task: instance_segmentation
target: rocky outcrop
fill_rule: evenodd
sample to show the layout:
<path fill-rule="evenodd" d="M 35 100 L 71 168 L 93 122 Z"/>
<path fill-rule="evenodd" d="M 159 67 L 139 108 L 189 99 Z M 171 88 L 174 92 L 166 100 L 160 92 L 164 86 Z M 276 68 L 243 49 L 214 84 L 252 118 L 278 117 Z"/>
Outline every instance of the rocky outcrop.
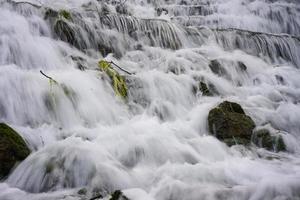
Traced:
<path fill-rule="evenodd" d="M 209 130 L 211 134 L 215 135 L 219 140 L 223 141 L 230 146 L 236 144 L 248 145 L 251 141 L 252 132 L 255 127 L 255 124 L 251 117 L 247 116 L 242 108 L 239 104 L 227 101 L 220 104 L 215 108 L 214 108 L 209 112 L 208 119 Z"/>
<path fill-rule="evenodd" d="M 22 137 L 14 130 L 6 124 L 4 123 L 0 123 L 0 164 L 1 162 L 0 169 L 0 178 L 2 178 L 8 175 L 11 169 L 20 161 L 24 160 L 30 153 L 30 151 Z"/>

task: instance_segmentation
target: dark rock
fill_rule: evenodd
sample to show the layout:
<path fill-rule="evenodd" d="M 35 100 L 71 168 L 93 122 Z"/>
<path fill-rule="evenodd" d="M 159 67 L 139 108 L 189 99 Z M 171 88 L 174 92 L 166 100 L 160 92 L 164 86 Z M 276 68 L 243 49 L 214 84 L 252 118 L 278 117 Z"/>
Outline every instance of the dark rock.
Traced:
<path fill-rule="evenodd" d="M 4 123 L 0 123 L 0 164 L 1 162 L 0 169 L 0 178 L 2 178 L 8 175 L 11 169 L 20 161 L 24 160 L 30 153 L 30 151 L 22 137 L 14 130 L 10 127 Z"/>
<path fill-rule="evenodd" d="M 206 96 L 212 96 L 213 95 L 209 89 L 206 83 L 205 83 L 201 81 L 199 84 L 199 88 L 203 95 Z"/>
<path fill-rule="evenodd" d="M 232 102 L 225 101 L 219 105 L 215 108 L 210 111 L 208 117 L 208 121 L 209 129 L 210 133 L 214 135 L 219 139 L 223 141 L 230 146 L 234 144 L 241 144 L 246 145 L 250 144 L 252 132 L 255 127 L 255 123 L 253 121 L 250 117 L 246 115 L 244 111 L 240 105 Z"/>
<path fill-rule="evenodd" d="M 247 71 L 247 66 L 243 63 L 244 62 L 238 61 L 238 66 L 241 71 Z"/>
<path fill-rule="evenodd" d="M 224 68 L 223 68 L 218 60 L 211 60 L 209 64 L 209 68 L 210 68 L 212 72 L 220 76 L 225 75 L 227 74 Z"/>
<path fill-rule="evenodd" d="M 123 191 L 117 190 L 113 193 L 112 192 L 111 198 L 108 200 L 130 200 L 125 196 L 124 195 L 122 192 Z"/>
<path fill-rule="evenodd" d="M 259 147 L 264 148 L 271 151 L 277 152 L 282 151 L 286 151 L 286 146 L 284 142 L 282 137 L 280 135 L 276 135 L 272 136 L 269 130 L 265 129 L 260 129 L 262 130 L 255 131 L 253 134 L 252 138 L 252 142 Z"/>
<path fill-rule="evenodd" d="M 275 75 L 276 80 L 278 84 L 285 85 L 285 81 L 283 77 L 279 75 Z"/>
<path fill-rule="evenodd" d="M 59 12 L 50 8 L 47 8 L 46 12 L 45 13 L 44 19 L 47 20 L 51 18 L 55 18 L 58 17 L 59 13 Z"/>

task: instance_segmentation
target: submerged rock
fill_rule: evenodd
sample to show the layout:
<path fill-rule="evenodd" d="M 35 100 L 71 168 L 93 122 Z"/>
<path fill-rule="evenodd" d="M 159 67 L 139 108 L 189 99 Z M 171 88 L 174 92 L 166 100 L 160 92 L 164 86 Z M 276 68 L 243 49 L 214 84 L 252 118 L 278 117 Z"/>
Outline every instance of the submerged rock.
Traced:
<path fill-rule="evenodd" d="M 10 171 L 15 165 L 18 162 L 24 160 L 30 153 L 30 151 L 22 137 L 14 130 L 6 124 L 4 123 L 0 123 L 0 164 L 1 162 L 0 169 L 0 178 L 2 178 L 8 175 Z"/>
<path fill-rule="evenodd" d="M 226 71 L 225 70 L 221 65 L 219 61 L 215 59 L 216 60 L 211 60 L 209 64 L 209 68 L 210 68 L 212 72 L 220 76 L 225 75 L 226 75 Z"/>
<path fill-rule="evenodd" d="M 259 147 L 264 148 L 271 151 L 277 152 L 282 151 L 286 151 L 286 146 L 283 140 L 282 136 L 278 135 L 271 135 L 270 131 L 267 129 L 261 129 L 254 132 L 252 138 L 252 142 Z"/>
<path fill-rule="evenodd" d="M 213 95 L 211 91 L 209 89 L 206 83 L 201 81 L 199 84 L 199 88 L 203 95 L 206 96 L 212 96 Z"/>
<path fill-rule="evenodd" d="M 243 62 L 239 61 L 237 63 L 240 70 L 244 72 L 247 71 L 247 67 Z"/>
<path fill-rule="evenodd" d="M 250 144 L 252 132 L 255 127 L 255 124 L 251 117 L 247 116 L 242 108 L 239 104 L 227 101 L 225 101 L 214 108 L 209 112 L 208 119 L 209 130 L 211 134 L 215 135 L 218 139 L 223 141 L 230 146 L 235 144 L 239 144 L 246 145 Z"/>

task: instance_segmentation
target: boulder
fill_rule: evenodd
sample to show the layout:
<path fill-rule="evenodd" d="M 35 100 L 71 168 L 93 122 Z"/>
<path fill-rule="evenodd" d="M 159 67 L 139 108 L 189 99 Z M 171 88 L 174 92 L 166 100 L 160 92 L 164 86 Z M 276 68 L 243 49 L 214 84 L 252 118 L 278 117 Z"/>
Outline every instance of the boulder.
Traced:
<path fill-rule="evenodd" d="M 242 108 L 239 104 L 227 101 L 225 101 L 214 108 L 209 112 L 208 119 L 209 130 L 211 134 L 212 134 L 220 140 L 225 142 L 226 144 L 230 146 L 235 144 L 239 144 L 246 145 L 250 144 L 253 130 L 255 128 L 255 124 L 251 117 L 247 116 Z"/>
<path fill-rule="evenodd" d="M 286 151 L 286 146 L 283 140 L 282 136 L 278 135 L 271 135 L 270 131 L 267 129 L 261 129 L 254 132 L 252 137 L 252 141 L 256 146 L 267 149 L 268 150 L 276 152 L 282 151 Z"/>
<path fill-rule="evenodd" d="M 22 137 L 14 130 L 6 124 L 4 123 L 0 123 L 0 164 L 1 162 L 0 169 L 0 178 L 2 178 L 8 175 L 11 169 L 20 161 L 24 160 L 30 153 L 30 151 Z"/>

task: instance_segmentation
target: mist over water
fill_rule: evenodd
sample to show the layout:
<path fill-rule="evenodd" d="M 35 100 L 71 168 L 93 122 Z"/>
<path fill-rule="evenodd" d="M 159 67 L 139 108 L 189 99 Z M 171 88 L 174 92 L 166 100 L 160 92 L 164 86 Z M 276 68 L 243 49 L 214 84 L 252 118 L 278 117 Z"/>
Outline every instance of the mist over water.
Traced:
<path fill-rule="evenodd" d="M 300 200 L 300 5 L 298 0 L 135 0 L 120 1 L 108 0 L 103 1 L 73 0 L 0 0 L 0 121 L 9 124 L 24 137 L 32 153 L 13 170 L 8 177 L 0 182 L 0 200 L 43 200 L 64 199 L 69 200 L 90 199 L 96 193 L 108 194 L 116 190 L 122 190 L 126 196 L 133 200 L 286 200 Z M 209 111 L 224 100 L 238 102 L 259 128 L 263 127 L 280 134 L 287 146 L 287 151 L 277 153 L 253 146 L 249 148 L 237 145 L 229 147 L 210 134 L 208 130 L 207 118 Z M 103 59 L 113 62 L 135 75 L 119 72 L 126 77 L 129 97 L 126 101 L 116 95 L 107 76 L 98 69 L 98 61 Z M 71 20 L 63 19 L 60 25 L 69 29 L 68 35 L 55 29 L 56 18 L 49 14 L 50 9 L 54 11 L 66 10 L 71 14 Z M 216 95 L 206 96 L 198 89 L 199 81 L 212 84 Z M 223 67 L 223 74 L 214 73 L 209 66 L 210 61 L 217 59 Z M 59 84 L 50 84 L 48 79 L 41 75 L 40 70 L 56 80 Z M 88 190 L 86 198 L 77 193 L 82 187 Z M 241 62 L 248 69 L 241 70 Z"/>

